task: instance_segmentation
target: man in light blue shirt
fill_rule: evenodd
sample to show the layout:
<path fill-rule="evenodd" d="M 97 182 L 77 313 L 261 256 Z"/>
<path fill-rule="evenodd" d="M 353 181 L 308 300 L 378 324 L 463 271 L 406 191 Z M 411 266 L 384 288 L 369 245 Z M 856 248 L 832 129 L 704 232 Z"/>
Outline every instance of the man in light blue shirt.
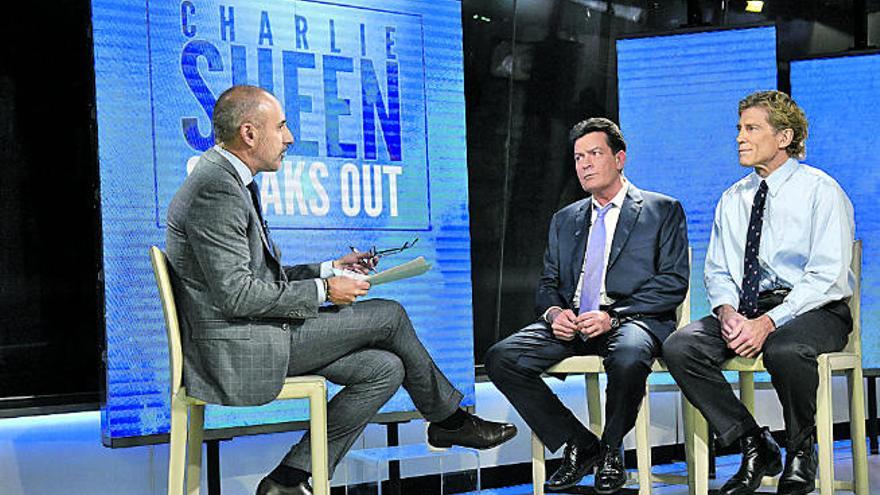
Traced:
<path fill-rule="evenodd" d="M 688 399 L 703 413 L 724 445 L 739 440 L 743 450 L 742 467 L 720 490 L 725 495 L 754 493 L 763 476 L 774 476 L 783 470 L 780 450 L 766 428 L 760 428 L 721 373 L 722 362 L 734 356 L 755 357 L 761 354 L 782 405 L 788 443 L 785 468 L 777 489 L 780 494 L 808 493 L 815 488 L 816 448 L 814 442 L 818 354 L 842 350 L 853 325 L 846 301 L 852 294 L 854 277 L 849 268 L 854 234 L 853 207 L 838 183 L 824 172 L 795 160 L 804 154 L 807 125 L 805 114 L 789 96 L 776 90 L 751 94 L 740 102 L 737 140 L 740 165 L 755 169 L 724 192 L 717 206 L 705 263 L 705 283 L 712 314 L 676 332 L 664 343 L 663 354 L 671 373 Z"/>

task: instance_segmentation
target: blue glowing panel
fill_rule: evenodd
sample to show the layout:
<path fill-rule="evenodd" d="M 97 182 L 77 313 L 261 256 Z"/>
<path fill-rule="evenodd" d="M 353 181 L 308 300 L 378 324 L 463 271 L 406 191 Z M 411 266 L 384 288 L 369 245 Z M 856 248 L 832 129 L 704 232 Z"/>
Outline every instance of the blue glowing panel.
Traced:
<path fill-rule="evenodd" d="M 687 213 L 689 241 L 693 249 L 691 277 L 692 317 L 699 318 L 709 313 L 703 281 L 703 267 L 716 203 L 725 189 L 749 172 L 738 164 L 735 142 L 739 100 L 757 90 L 775 89 L 777 80 L 775 27 L 754 28 L 626 39 L 617 40 L 620 124 L 628 145 L 625 174 L 637 186 L 671 195 L 681 201 Z"/>
<path fill-rule="evenodd" d="M 107 330 L 107 397 L 102 416 L 104 440 L 168 432 L 169 417 L 167 352 L 164 325 L 147 253 L 148 245 L 164 245 L 167 205 L 202 151 L 212 146 L 211 111 L 217 95 L 232 84 L 254 84 L 272 91 L 283 104 L 295 141 L 278 172 L 258 176 L 264 213 L 287 264 L 321 261 L 342 255 L 351 246 L 391 248 L 418 237 L 418 245 L 399 259 L 387 258 L 386 267 L 422 255 L 434 266 L 426 275 L 404 282 L 375 288 L 370 296 L 398 299 L 407 309 L 423 341 L 454 385 L 465 394 L 464 405 L 474 405 L 472 319 L 460 1 L 450 0 L 388 0 L 380 5 L 364 0 L 338 2 L 297 0 L 149 2 L 145 0 L 92 0 L 93 9 Z M 218 428 L 303 420 L 307 407 L 304 401 L 253 408 L 208 408 L 207 427 Z M 401 390 L 382 412 L 414 411 L 410 398 Z"/>
<path fill-rule="evenodd" d="M 807 156 L 803 161 L 826 171 L 836 179 L 847 193 L 854 206 L 856 225 L 856 237 L 863 240 L 863 261 L 861 294 L 862 348 L 864 367 L 880 367 L 880 336 L 873 325 L 880 313 L 878 294 L 880 287 L 880 245 L 877 241 L 880 230 L 880 217 L 877 206 L 877 196 L 880 189 L 880 143 L 877 139 L 877 130 L 880 126 L 880 54 L 796 61 L 791 62 L 791 78 L 792 96 L 804 110 L 809 121 L 809 133 L 806 145 Z"/>

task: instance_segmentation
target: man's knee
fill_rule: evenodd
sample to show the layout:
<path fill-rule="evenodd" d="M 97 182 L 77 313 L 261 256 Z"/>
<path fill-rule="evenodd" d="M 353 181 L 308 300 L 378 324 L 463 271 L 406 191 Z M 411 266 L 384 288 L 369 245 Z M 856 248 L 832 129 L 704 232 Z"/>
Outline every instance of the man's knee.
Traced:
<path fill-rule="evenodd" d="M 795 340 L 785 339 L 768 339 L 763 352 L 763 361 L 765 366 L 770 373 L 777 373 L 792 369 L 790 365 L 803 360 L 816 359 L 816 353 L 811 347 L 801 342 Z"/>
<path fill-rule="evenodd" d="M 511 350 L 504 339 L 490 347 L 485 356 L 485 365 L 487 373 L 491 380 L 495 382 L 502 379 L 512 370 L 515 365 L 516 359 L 515 353 Z"/>
<path fill-rule="evenodd" d="M 696 357 L 697 350 L 694 344 L 694 335 L 690 332 L 691 324 L 685 327 L 672 333 L 664 342 L 662 348 L 662 357 L 666 364 L 671 368 L 682 366 L 689 361 Z"/>
<path fill-rule="evenodd" d="M 375 353 L 372 366 L 371 382 L 381 384 L 395 390 L 400 387 L 404 380 L 405 376 L 405 368 L 403 362 L 396 354 L 389 352 L 382 351 Z"/>
<path fill-rule="evenodd" d="M 622 372 L 635 372 L 642 371 L 648 373 L 654 358 L 653 348 L 650 342 L 637 340 L 617 344 L 608 354 L 604 360 L 604 366 L 609 373 Z"/>

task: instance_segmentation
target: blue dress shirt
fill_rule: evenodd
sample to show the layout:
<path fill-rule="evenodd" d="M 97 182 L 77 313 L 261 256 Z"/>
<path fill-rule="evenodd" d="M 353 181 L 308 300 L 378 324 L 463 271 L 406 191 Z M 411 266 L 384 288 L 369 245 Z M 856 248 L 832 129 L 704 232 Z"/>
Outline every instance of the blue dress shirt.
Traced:
<path fill-rule="evenodd" d="M 852 296 L 854 276 L 850 269 L 852 243 L 854 239 L 854 214 L 851 202 L 837 182 L 823 171 L 800 163 L 791 158 L 765 179 L 753 172 L 737 182 L 724 192 L 716 208 L 704 269 L 705 281 L 710 307 L 714 309 L 725 304 L 738 307 L 743 278 L 744 251 L 751 207 L 761 180 L 766 180 L 768 188 L 759 252 L 759 262 L 761 270 L 760 291 L 785 288 L 792 290 L 780 305 L 766 313 L 779 328 L 793 318 L 827 303 Z"/>

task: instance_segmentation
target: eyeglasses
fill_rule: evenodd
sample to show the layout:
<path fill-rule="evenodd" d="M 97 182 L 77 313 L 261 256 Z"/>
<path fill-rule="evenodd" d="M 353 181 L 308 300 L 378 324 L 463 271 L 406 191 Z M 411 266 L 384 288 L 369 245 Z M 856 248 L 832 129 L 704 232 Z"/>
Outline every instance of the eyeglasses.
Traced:
<path fill-rule="evenodd" d="M 392 248 L 382 249 L 377 249 L 375 245 L 370 248 L 369 252 L 372 258 L 379 258 L 400 253 L 415 246 L 420 238 L 416 237 L 409 241 L 404 242 L 401 246 Z M 352 251 L 357 252 L 356 248 L 352 246 L 349 246 Z"/>

